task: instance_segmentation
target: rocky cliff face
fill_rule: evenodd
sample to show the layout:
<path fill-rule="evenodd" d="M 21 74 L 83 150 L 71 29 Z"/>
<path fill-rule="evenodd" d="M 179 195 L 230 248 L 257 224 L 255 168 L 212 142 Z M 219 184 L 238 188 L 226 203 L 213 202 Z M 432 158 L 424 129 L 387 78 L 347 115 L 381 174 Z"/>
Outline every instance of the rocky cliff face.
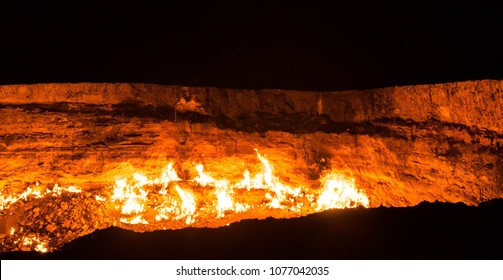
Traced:
<path fill-rule="evenodd" d="M 71 233 L 66 240 L 118 222 L 112 211 L 96 205 L 95 195 L 119 178 L 141 171 L 148 178 L 156 176 L 160 169 L 172 162 L 180 177 L 189 181 L 197 176 L 194 165 L 200 162 L 213 178 L 241 179 L 245 169 L 254 172 L 261 164 L 255 149 L 274 166 L 274 175 L 285 184 L 303 186 L 309 189 L 320 189 L 320 179 L 330 171 L 354 179 L 354 185 L 367 195 L 370 207 L 385 206 L 411 206 L 423 201 L 463 202 L 472 205 L 495 198 L 503 198 L 503 81 L 485 80 L 447 84 L 399 87 L 360 91 L 328 92 L 304 92 L 277 90 L 245 90 L 210 88 L 195 88 L 141 84 L 49 84 L 0 86 L 0 184 L 4 194 L 20 193 L 29 186 L 77 186 L 85 191 L 57 215 L 60 204 L 53 201 L 54 211 L 35 206 L 24 200 L 24 206 L 8 208 L 5 199 L 2 207 L 9 212 L 28 213 L 17 220 L 25 230 L 44 232 L 52 237 Z M 191 226 L 219 226 L 245 218 L 288 217 L 309 214 L 308 210 L 299 213 L 286 209 L 268 212 L 261 208 L 252 213 L 218 216 L 219 222 L 212 222 L 210 218 L 192 222 Z M 76 210 L 79 199 L 103 210 L 98 218 L 93 215 L 63 226 L 65 213 L 69 211 L 87 213 L 85 209 Z M 161 228 L 179 228 L 187 225 L 181 223 L 169 226 L 133 226 L 126 223 L 123 227 L 142 230 Z M 34 226 L 33 211 L 35 207 L 51 218 Z M 241 197 L 260 196 L 242 191 Z M 52 244 L 56 248 L 61 242 Z"/>
<path fill-rule="evenodd" d="M 294 160 L 296 167 L 313 177 L 327 165 L 352 172 L 361 187 L 370 189 L 370 195 L 386 191 L 386 195 L 373 197 L 372 205 L 408 206 L 426 200 L 462 201 L 471 204 L 501 196 L 503 189 L 501 155 L 503 144 L 503 81 L 476 81 L 447 84 L 388 88 L 364 91 L 330 92 L 300 92 L 277 90 L 241 90 L 210 88 L 194 88 L 138 84 L 49 84 L 0 86 L 1 154 L 1 178 L 4 185 L 16 186 L 16 182 L 44 182 L 76 184 L 85 187 L 98 187 L 107 180 L 106 174 L 120 163 L 161 166 L 168 158 L 210 162 L 214 159 L 254 154 L 253 148 L 257 148 L 272 156 L 278 153 L 278 159 Z"/>

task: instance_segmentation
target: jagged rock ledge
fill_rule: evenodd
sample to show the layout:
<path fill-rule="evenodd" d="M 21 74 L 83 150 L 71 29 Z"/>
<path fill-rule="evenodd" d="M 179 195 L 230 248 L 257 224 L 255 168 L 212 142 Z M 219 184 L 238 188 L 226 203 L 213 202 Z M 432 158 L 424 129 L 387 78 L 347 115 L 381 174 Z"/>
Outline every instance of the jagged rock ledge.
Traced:
<path fill-rule="evenodd" d="M 501 101 L 503 90 L 503 80 L 482 80 L 433 85 L 404 86 L 361 91 L 321 92 L 314 92 L 278 90 L 251 90 L 153 85 L 149 84 L 96 84 L 90 83 L 68 84 L 45 84 L 0 86 L 0 103 L 4 106 L 8 104 L 42 104 L 51 105 L 62 103 L 125 107 L 132 105 L 137 108 L 177 108 L 181 112 L 192 112 L 217 118 L 226 118 L 236 126 L 245 126 L 247 120 L 260 117 L 261 114 L 270 115 L 271 119 L 278 118 L 278 122 L 288 123 L 289 115 L 324 116 L 329 122 L 340 123 L 356 123 L 398 119 L 415 123 L 434 121 L 449 124 L 453 124 L 485 130 L 499 134 L 503 134 L 503 105 Z M 260 126 L 256 120 L 255 124 Z"/>

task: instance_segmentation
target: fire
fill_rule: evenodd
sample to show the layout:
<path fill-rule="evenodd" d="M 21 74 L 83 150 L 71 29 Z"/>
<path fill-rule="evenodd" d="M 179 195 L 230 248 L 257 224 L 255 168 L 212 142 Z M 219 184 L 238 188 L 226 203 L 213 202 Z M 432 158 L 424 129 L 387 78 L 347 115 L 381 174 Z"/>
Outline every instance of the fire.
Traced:
<path fill-rule="evenodd" d="M 36 181 L 35 186 L 30 186 L 26 188 L 26 190 L 19 194 L 15 194 L 3 193 L 7 189 L 3 187 L 0 191 L 0 199 L 1 203 L 0 206 L 0 210 L 4 210 L 9 208 L 13 204 L 20 200 L 26 201 L 31 198 L 37 199 L 49 196 L 54 196 L 52 197 L 60 196 L 64 193 L 79 193 L 83 190 L 75 186 L 69 186 L 65 188 L 61 187 L 57 184 L 53 185 L 52 189 L 44 187 L 42 187 L 40 183 Z"/>
<path fill-rule="evenodd" d="M 356 188 L 354 179 L 335 173 L 330 173 L 320 179 L 321 185 L 321 190 L 307 186 L 291 186 L 282 182 L 274 173 L 274 169 L 268 159 L 255 150 L 258 159 L 262 167 L 260 172 L 253 174 L 247 169 L 243 172 L 241 180 L 234 182 L 224 178 L 216 178 L 206 173 L 202 164 L 193 164 L 194 168 L 197 173 L 196 177 L 182 180 L 175 169 L 173 161 L 169 163 L 157 178 L 150 178 L 139 172 L 132 173 L 132 178 L 123 177 L 117 180 L 112 187 L 112 194 L 101 193 L 94 196 L 97 201 L 110 203 L 120 210 L 121 215 L 120 222 L 130 224 L 146 224 L 168 220 L 184 220 L 186 225 L 190 225 L 197 221 L 199 216 L 205 211 L 205 216 L 212 215 L 217 219 L 222 218 L 229 214 L 246 212 L 255 209 L 284 209 L 298 213 L 304 212 L 309 213 L 335 208 L 355 207 L 361 205 L 365 207 L 369 207 L 369 200 L 364 193 Z M 56 184 L 51 188 L 45 188 L 38 181 L 34 186 L 30 186 L 23 192 L 19 194 L 9 194 L 1 193 L 1 211 L 20 200 L 36 199 L 48 196 L 60 196 L 66 193 L 78 193 L 82 191 L 79 187 L 74 186 L 62 187 Z M 258 203 L 247 198 L 247 192 L 253 192 L 263 194 Z"/>
<path fill-rule="evenodd" d="M 136 173 L 132 176 L 137 180 L 137 183 L 129 184 L 128 183 L 126 178 L 116 180 L 113 194 L 111 198 L 113 202 L 117 202 L 117 201 L 122 203 L 121 210 L 122 213 L 127 215 L 140 213 L 144 211 L 144 205 L 148 199 L 148 191 L 142 187 L 148 182 L 144 176 Z"/>
<path fill-rule="evenodd" d="M 148 224 L 148 220 L 147 222 L 143 217 L 139 216 L 135 216 L 131 218 L 124 218 L 126 217 L 120 218 L 120 220 L 122 223 L 133 224 Z"/>
<path fill-rule="evenodd" d="M 32 248 L 36 251 L 43 253 L 49 252 L 48 251 L 48 242 L 46 241 L 41 241 L 38 237 L 34 236 L 24 236 L 19 239 L 13 242 L 16 243 L 21 243 L 24 248 Z"/>
<path fill-rule="evenodd" d="M 199 164 L 195 167 L 199 175 L 193 179 L 202 186 L 205 187 L 210 186 L 215 188 L 215 192 L 217 200 L 216 206 L 217 218 L 225 217 L 225 212 L 228 211 L 242 212 L 247 207 L 239 203 L 235 203 L 232 197 L 234 186 L 232 186 L 228 180 L 217 180 L 208 175 L 204 173 L 204 169 L 203 165 Z"/>
<path fill-rule="evenodd" d="M 36 245 L 35 250 L 42 253 L 46 253 L 48 251 L 47 244 L 46 242 L 41 242 Z"/>
<path fill-rule="evenodd" d="M 369 207 L 369 201 L 367 196 L 360 190 L 356 189 L 354 179 L 348 179 L 340 174 L 332 173 L 326 176 L 321 180 L 324 187 L 317 200 L 317 204 L 316 211 L 320 211 L 328 209 L 341 208 L 349 208 L 361 205 L 365 207 Z"/>
<path fill-rule="evenodd" d="M 268 159 L 255 150 L 262 167 L 262 171 L 255 174 L 246 169 L 242 175 L 242 179 L 236 182 L 223 178 L 216 178 L 212 175 L 206 173 L 204 165 L 200 164 L 193 165 L 197 175 L 191 179 L 181 180 L 172 162 L 167 166 L 159 177 L 151 179 L 140 173 L 133 173 L 132 183 L 125 178 L 116 181 L 113 187 L 113 194 L 110 200 L 120 208 L 123 216 L 119 221 L 130 224 L 146 224 L 170 220 L 184 220 L 186 225 L 191 225 L 198 221 L 200 216 L 208 217 L 213 215 L 214 219 L 220 219 L 230 214 L 242 213 L 256 209 L 282 209 L 301 214 L 306 214 L 336 208 L 346 208 L 360 206 L 369 207 L 369 201 L 366 195 L 356 188 L 354 179 L 335 173 L 330 173 L 321 179 L 321 190 L 301 185 L 293 187 L 284 183 L 274 175 L 274 169 Z M 249 200 L 247 193 L 252 191 L 261 193 L 263 198 L 258 201 Z M 155 212 L 154 219 L 148 219 L 149 212 Z M 100 196 L 99 201 L 108 200 Z"/>
<path fill-rule="evenodd" d="M 185 191 L 180 188 L 180 187 L 176 186 L 176 190 L 178 194 L 182 201 L 181 208 L 181 213 L 182 217 L 186 217 L 186 224 L 190 224 L 193 222 L 195 211 L 196 213 L 196 202 L 194 197 L 189 191 Z"/>
<path fill-rule="evenodd" d="M 357 188 L 354 178 L 339 173 L 334 169 L 318 180 L 303 180 L 295 185 L 276 176 L 274 165 L 255 149 L 257 160 L 247 164 L 233 165 L 243 167 L 242 174 L 229 178 L 224 178 L 214 171 L 207 172 L 204 165 L 200 163 L 193 163 L 181 173 L 175 169 L 175 164 L 171 161 L 157 176 L 146 176 L 147 172 L 137 171 L 130 174 L 121 174 L 111 186 L 86 192 L 82 197 L 93 199 L 100 205 L 111 211 L 113 223 L 118 222 L 126 225 L 151 229 L 168 228 L 180 228 L 190 226 L 223 226 L 245 218 L 284 217 L 296 217 L 335 208 L 345 208 L 361 206 L 369 207 L 370 203 L 365 193 Z M 7 192 L 5 187 L 0 190 L 1 210 L 7 209 L 13 204 L 21 200 L 25 201 L 47 197 L 53 197 L 82 192 L 81 188 L 74 186 L 61 187 L 57 183 L 48 188 L 37 182 L 18 194 Z M 17 240 L 15 244 L 41 252 L 47 252 L 50 238 L 57 236 L 55 232 L 41 237 L 45 240 L 39 240 L 36 236 L 11 228 L 10 235 Z"/>

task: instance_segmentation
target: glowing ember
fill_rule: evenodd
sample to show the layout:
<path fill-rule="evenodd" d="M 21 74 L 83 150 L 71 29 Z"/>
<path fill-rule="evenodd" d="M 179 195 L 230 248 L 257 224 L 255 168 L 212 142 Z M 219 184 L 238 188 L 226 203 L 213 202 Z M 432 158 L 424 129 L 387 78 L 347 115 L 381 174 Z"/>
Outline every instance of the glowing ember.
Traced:
<path fill-rule="evenodd" d="M 42 253 L 46 253 L 48 250 L 46 242 L 42 242 L 38 244 L 37 244 L 35 248 L 35 250 Z"/>
<path fill-rule="evenodd" d="M 148 224 L 148 221 L 144 220 L 143 217 L 139 216 L 135 216 L 135 217 L 129 219 L 127 218 L 121 218 L 120 221 L 124 223 L 131 224 Z"/>
<path fill-rule="evenodd" d="M 37 237 L 33 236 L 30 237 L 26 236 L 24 237 L 22 237 L 20 241 L 23 246 L 29 248 L 33 247 L 34 250 L 39 252 L 44 253 L 48 252 L 47 243 L 46 241 L 40 241 Z"/>
<path fill-rule="evenodd" d="M 98 202 L 99 201 L 104 202 L 108 200 L 104 197 L 99 195 L 96 195 L 95 198 Z"/>

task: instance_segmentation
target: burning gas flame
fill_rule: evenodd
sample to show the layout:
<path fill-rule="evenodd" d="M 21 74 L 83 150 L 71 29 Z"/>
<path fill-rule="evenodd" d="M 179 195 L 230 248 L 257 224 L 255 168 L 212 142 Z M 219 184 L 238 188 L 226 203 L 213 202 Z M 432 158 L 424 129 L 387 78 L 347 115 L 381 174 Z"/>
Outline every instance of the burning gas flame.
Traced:
<path fill-rule="evenodd" d="M 244 171 L 242 180 L 235 182 L 225 179 L 215 178 L 211 175 L 206 173 L 202 164 L 195 164 L 194 168 L 197 174 L 193 179 L 181 180 L 171 162 L 158 178 L 150 179 L 140 173 L 133 173 L 132 183 L 125 178 L 116 181 L 113 187 L 112 203 L 116 203 L 122 214 L 121 222 L 132 224 L 147 224 L 151 222 L 145 215 L 150 211 L 155 211 L 155 222 L 166 220 L 184 220 L 186 225 L 190 225 L 197 221 L 202 212 L 213 213 L 215 219 L 220 219 L 231 213 L 240 213 L 250 211 L 254 209 L 286 209 L 295 213 L 308 212 L 317 212 L 329 209 L 361 206 L 368 207 L 369 201 L 365 194 L 356 188 L 354 179 L 335 173 L 330 173 L 320 179 L 322 189 L 317 191 L 303 186 L 293 187 L 283 183 L 279 178 L 274 175 L 274 170 L 269 161 L 256 150 L 257 157 L 262 165 L 262 171 L 252 175 L 248 169 Z M 258 202 L 250 202 L 245 193 L 252 190 L 260 191 L 264 197 Z M 100 202 L 107 199 L 99 197 Z M 209 196 L 205 190 L 210 190 Z"/>
<path fill-rule="evenodd" d="M 355 187 L 355 183 L 354 179 L 348 179 L 339 174 L 332 173 L 322 178 L 323 189 L 317 200 L 317 204 L 316 211 L 320 211 L 328 209 L 341 208 L 349 208 L 361 205 L 365 207 L 369 207 L 369 201 L 366 195 Z"/>
<path fill-rule="evenodd" d="M 30 249 L 34 249 L 34 250 L 39 252 L 44 253 L 48 252 L 48 243 L 49 242 L 40 240 L 38 237 L 34 236 L 23 236 L 13 242 L 16 243 L 20 243 L 25 249 L 23 250 Z"/>
<path fill-rule="evenodd" d="M 232 222 L 248 217 L 267 217 L 273 215 L 280 216 L 287 212 L 289 217 L 300 216 L 335 208 L 345 208 L 361 206 L 369 207 L 370 203 L 365 193 L 357 188 L 354 180 L 351 176 L 343 175 L 334 170 L 327 173 L 317 181 L 307 181 L 291 185 L 275 175 L 275 169 L 267 158 L 255 150 L 258 161 L 253 173 L 248 169 L 243 170 L 241 179 L 220 178 L 216 172 L 206 172 L 203 164 L 197 163 L 191 164 L 193 169 L 178 173 L 173 162 L 169 163 L 158 176 L 150 177 L 139 171 L 129 174 L 122 174 L 111 186 L 85 194 L 85 198 L 92 197 L 96 202 L 112 211 L 115 216 L 114 221 L 129 225 L 155 225 L 155 228 L 219 225 L 227 225 Z M 57 184 L 46 188 L 37 182 L 20 193 L 11 193 L 4 187 L 0 190 L 1 210 L 7 209 L 16 202 L 47 197 L 54 197 L 82 192 L 81 188 L 74 186 L 62 187 Z M 48 252 L 49 236 L 40 236 L 41 240 L 35 235 L 28 235 L 11 227 L 9 235 L 17 241 L 13 243 L 41 252 Z"/>
<path fill-rule="evenodd" d="M 26 201 L 30 198 L 34 198 L 37 199 L 49 196 L 53 196 L 55 197 L 60 196 L 64 193 L 79 193 L 83 190 L 75 186 L 69 186 L 65 188 L 61 187 L 56 183 L 51 189 L 42 187 L 39 182 L 35 182 L 35 186 L 29 186 L 26 190 L 19 194 L 14 194 L 4 193 L 5 189 L 1 189 L 0 194 L 0 210 L 4 210 L 9 208 L 13 204 L 20 200 Z"/>
<path fill-rule="evenodd" d="M 361 206 L 369 207 L 369 200 L 364 193 L 356 188 L 354 179 L 335 173 L 330 173 L 320 179 L 321 185 L 321 190 L 304 186 L 291 186 L 282 182 L 279 178 L 274 175 L 274 169 L 268 159 L 255 150 L 258 159 L 262 166 L 262 171 L 252 175 L 249 170 L 245 170 L 240 181 L 232 182 L 227 179 L 216 178 L 212 175 L 205 173 L 203 164 L 195 164 L 194 168 L 198 175 L 191 179 L 181 180 L 172 161 L 166 166 L 158 177 L 151 179 L 139 172 L 133 173 L 131 178 L 124 177 L 115 181 L 111 196 L 105 193 L 94 195 L 97 201 L 114 204 L 122 215 L 120 222 L 131 224 L 148 224 L 153 221 L 172 220 L 184 220 L 188 226 L 196 222 L 202 211 L 212 212 L 216 219 L 225 217 L 228 213 L 240 213 L 257 209 L 286 209 L 293 212 L 312 211 L 318 212 L 329 209 Z M 64 193 L 78 193 L 82 190 L 76 186 L 60 187 L 57 183 L 51 188 L 44 188 L 37 182 L 34 186 L 30 186 L 23 192 L 19 194 L 0 194 L 1 204 L 1 211 L 20 200 L 36 199 L 48 196 L 60 196 Z M 246 193 L 252 191 L 259 191 L 263 197 L 259 202 L 253 202 L 248 199 Z M 144 216 L 149 211 L 154 214 L 149 217 Z M 208 195 L 204 189 L 211 191 Z"/>

